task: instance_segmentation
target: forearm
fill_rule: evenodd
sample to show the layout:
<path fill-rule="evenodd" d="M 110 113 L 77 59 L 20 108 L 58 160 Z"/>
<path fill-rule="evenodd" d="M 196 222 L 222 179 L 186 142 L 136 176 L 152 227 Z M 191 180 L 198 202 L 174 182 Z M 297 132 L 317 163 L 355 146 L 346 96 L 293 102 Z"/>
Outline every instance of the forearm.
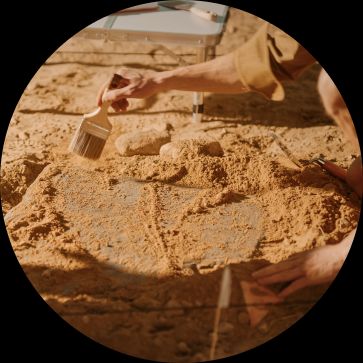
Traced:
<path fill-rule="evenodd" d="M 284 35 L 278 35 L 273 43 L 268 39 L 266 23 L 255 35 L 252 39 L 233 52 L 206 62 L 154 74 L 154 81 L 160 91 L 175 90 L 232 94 L 251 92 L 257 92 L 272 100 L 283 100 L 284 92 L 281 82 L 287 79 L 294 79 L 315 61 L 309 54 L 292 39 Z M 292 49 L 286 49 L 287 37 Z M 282 44 L 279 49 L 276 44 Z"/>
<path fill-rule="evenodd" d="M 362 198 L 363 190 L 363 182 L 362 167 L 362 163 L 361 156 L 357 157 L 359 158 L 356 158 L 349 168 L 346 175 L 346 180 L 347 182 L 352 188 L 360 198 Z"/>
<path fill-rule="evenodd" d="M 159 83 L 162 90 L 178 90 L 200 92 L 224 93 L 233 94 L 243 93 L 248 91 L 243 85 L 240 80 L 234 63 L 234 57 L 233 53 L 229 53 L 229 54 L 216 58 L 210 61 L 184 67 L 177 68 L 170 71 L 160 72 L 154 75 L 156 83 Z"/>

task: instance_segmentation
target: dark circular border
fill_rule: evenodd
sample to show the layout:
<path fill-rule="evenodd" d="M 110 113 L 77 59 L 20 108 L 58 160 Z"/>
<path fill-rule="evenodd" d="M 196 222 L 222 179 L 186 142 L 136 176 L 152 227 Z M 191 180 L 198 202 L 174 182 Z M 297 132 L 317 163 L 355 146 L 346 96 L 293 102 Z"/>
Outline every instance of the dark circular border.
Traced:
<path fill-rule="evenodd" d="M 104 0 L 93 3 L 86 1 L 64 0 L 56 2 L 34 1 L 28 2 L 8 2 L 3 8 L 0 25 L 2 42 L 1 73 L 1 144 L 3 143 L 9 120 L 24 89 L 38 69 L 57 48 L 77 32 L 94 21 L 119 9 L 120 5 L 126 7 L 143 3 L 142 1 L 124 1 Z M 0 343 L 0 360 L 5 357 L 35 359 L 42 361 L 71 359 L 117 361 L 131 361 L 130 357 L 123 356 L 96 343 L 79 333 L 62 319 L 43 301 L 27 279 L 12 250 L 2 218 L 1 227 L 0 271 L 1 291 L 0 308 L 2 335 Z M 252 0 L 235 3 L 224 1 L 218 2 L 247 11 L 268 21 L 285 31 L 307 48 L 328 72 L 339 88 L 350 110 L 359 136 L 362 131 L 360 89 L 363 78 L 360 68 L 361 16 L 358 3 L 353 1 L 331 2 L 318 9 L 318 2 L 307 0 L 301 3 L 276 0 L 272 2 Z M 320 355 L 326 360 L 342 356 L 347 359 L 356 355 L 360 350 L 361 303 L 359 298 L 361 237 L 362 229 L 360 225 L 355 241 L 344 265 L 338 276 L 320 301 L 299 321 L 282 334 L 259 347 L 228 360 L 232 361 L 246 358 L 293 359 L 298 358 L 315 359 Z"/>

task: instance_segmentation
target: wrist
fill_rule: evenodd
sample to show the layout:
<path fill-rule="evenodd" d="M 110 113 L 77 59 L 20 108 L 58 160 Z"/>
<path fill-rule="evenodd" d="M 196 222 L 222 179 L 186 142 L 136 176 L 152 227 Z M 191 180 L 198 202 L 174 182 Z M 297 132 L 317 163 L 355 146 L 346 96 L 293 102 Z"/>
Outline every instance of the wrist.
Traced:
<path fill-rule="evenodd" d="M 179 90 L 197 92 L 205 92 L 210 91 L 211 83 L 212 85 L 215 78 L 210 79 L 209 74 L 214 71 L 205 66 L 208 63 L 202 63 L 186 66 L 178 67 L 174 69 L 167 71 L 159 72 L 155 76 L 155 80 L 163 91 L 174 90 Z"/>
<path fill-rule="evenodd" d="M 163 92 L 168 91 L 174 89 L 173 84 L 174 86 L 175 80 L 175 72 L 176 71 L 173 70 L 169 71 L 155 72 L 152 77 L 153 84 L 154 83 L 157 87 L 159 92 Z"/>

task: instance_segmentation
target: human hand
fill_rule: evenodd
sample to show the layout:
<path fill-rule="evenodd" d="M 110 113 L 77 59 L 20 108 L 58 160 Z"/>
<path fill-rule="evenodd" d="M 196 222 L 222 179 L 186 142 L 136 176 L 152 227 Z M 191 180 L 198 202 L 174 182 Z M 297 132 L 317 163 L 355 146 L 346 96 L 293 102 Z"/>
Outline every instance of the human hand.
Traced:
<path fill-rule="evenodd" d="M 355 159 L 353 163 L 350 166 L 347 171 L 346 178 L 346 182 L 350 185 L 360 198 L 362 198 L 363 190 L 363 182 L 362 165 L 362 161 L 360 155 L 359 157 Z"/>
<path fill-rule="evenodd" d="M 329 161 L 324 160 L 320 158 L 314 161 L 318 164 L 333 175 L 346 182 L 357 194 L 361 199 L 363 191 L 363 185 L 362 164 L 361 157 L 357 157 L 347 170 Z"/>
<path fill-rule="evenodd" d="M 126 111 L 129 104 L 126 98 L 147 98 L 162 90 L 161 86 L 162 82 L 157 78 L 158 72 L 146 70 L 138 70 L 125 68 L 121 68 L 117 73 L 123 77 L 123 79 L 116 88 L 107 91 L 107 87 L 110 81 L 109 80 L 103 84 L 98 93 L 97 100 L 98 106 L 101 106 L 103 102 L 110 102 L 115 112 Z"/>
<path fill-rule="evenodd" d="M 354 124 L 348 109 L 345 103 L 341 94 L 336 86 L 333 81 L 324 69 L 321 70 L 318 80 L 317 87 L 319 93 L 324 107 L 326 112 L 338 125 L 342 130 L 347 138 L 352 144 L 355 149 L 359 152 L 359 144 L 355 129 Z"/>
<path fill-rule="evenodd" d="M 339 91 L 330 77 L 323 68 L 319 75 L 317 87 L 324 107 L 328 115 L 334 118 L 334 116 L 338 115 L 341 109 L 346 107 L 345 103 Z"/>
<path fill-rule="evenodd" d="M 254 272 L 252 275 L 260 285 L 267 285 L 289 281 L 293 281 L 290 285 L 281 291 L 278 296 L 283 298 L 304 287 L 330 282 L 334 279 L 342 266 L 351 246 L 356 230 L 353 230 L 343 241 L 335 245 L 328 245 L 294 255 L 285 261 L 271 265 Z"/>

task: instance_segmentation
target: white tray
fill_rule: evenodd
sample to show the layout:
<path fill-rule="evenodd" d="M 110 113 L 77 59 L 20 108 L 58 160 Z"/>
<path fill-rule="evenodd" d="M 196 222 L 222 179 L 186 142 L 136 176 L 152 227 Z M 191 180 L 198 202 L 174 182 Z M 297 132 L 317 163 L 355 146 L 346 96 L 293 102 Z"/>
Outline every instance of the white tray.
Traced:
<path fill-rule="evenodd" d="M 203 9 L 212 11 L 218 14 L 217 22 L 206 20 L 195 15 L 187 11 L 170 9 L 162 6 L 161 0 L 158 7 L 153 11 L 137 11 L 112 14 L 99 20 L 82 30 L 78 35 L 88 38 L 95 39 L 106 39 L 114 41 L 135 41 L 153 43 L 188 45 L 195 47 L 204 47 L 217 45 L 220 41 L 224 28 L 228 12 L 228 7 L 224 5 L 201 1 L 188 1 Z"/>

